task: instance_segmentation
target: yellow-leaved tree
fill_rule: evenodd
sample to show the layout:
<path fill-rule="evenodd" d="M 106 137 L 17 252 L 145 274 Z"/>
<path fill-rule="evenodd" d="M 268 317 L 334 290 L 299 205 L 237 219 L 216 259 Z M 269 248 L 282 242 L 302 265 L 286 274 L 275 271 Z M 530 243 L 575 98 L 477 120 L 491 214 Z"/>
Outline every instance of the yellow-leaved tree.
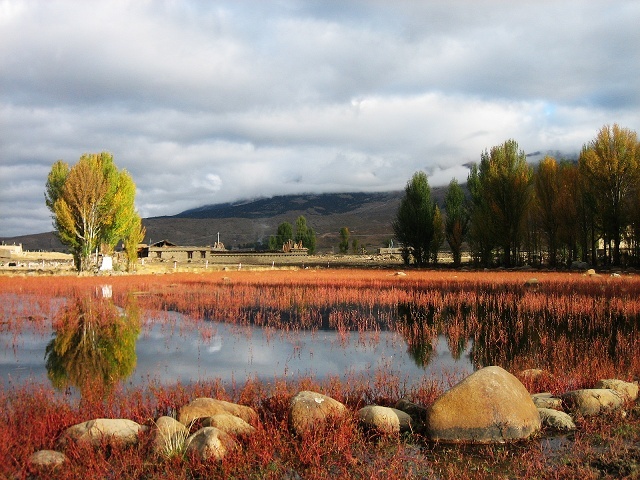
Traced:
<path fill-rule="evenodd" d="M 134 242 L 137 244 L 144 236 L 144 230 L 134 205 L 135 193 L 135 185 L 130 175 L 125 170 L 119 171 L 110 153 L 103 152 L 99 154 L 84 154 L 73 167 L 60 160 L 54 163 L 48 176 L 45 194 L 46 204 L 53 214 L 54 228 L 56 235 L 70 250 L 73 255 L 77 269 L 83 271 L 90 269 L 90 254 L 99 247 L 106 253 L 111 253 L 120 240 L 127 246 Z M 127 251 L 130 265 L 133 248 Z"/>

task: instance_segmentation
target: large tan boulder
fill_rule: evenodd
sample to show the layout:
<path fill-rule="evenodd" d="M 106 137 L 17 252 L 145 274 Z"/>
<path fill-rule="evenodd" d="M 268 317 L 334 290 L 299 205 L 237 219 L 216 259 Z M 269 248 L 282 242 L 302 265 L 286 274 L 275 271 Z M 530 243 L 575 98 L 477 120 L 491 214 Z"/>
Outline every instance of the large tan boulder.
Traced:
<path fill-rule="evenodd" d="M 183 451 L 185 441 L 189 434 L 188 428 L 172 417 L 162 416 L 155 423 L 155 429 L 153 439 L 153 450 L 156 454 L 168 457 L 178 454 Z"/>
<path fill-rule="evenodd" d="M 637 400 L 639 391 L 639 387 L 637 383 L 626 382 L 621 380 L 615 379 L 602 379 L 597 382 L 595 389 L 611 389 L 616 391 L 622 395 L 625 399 L 629 401 L 633 401 Z"/>
<path fill-rule="evenodd" d="M 616 391 L 611 389 L 582 389 L 568 392 L 560 396 L 570 411 L 585 416 L 591 416 L 609 412 L 622 407 L 624 403 L 624 396 Z"/>
<path fill-rule="evenodd" d="M 236 442 L 226 433 L 214 427 L 203 427 L 192 435 L 188 437 L 185 443 L 187 454 L 194 452 L 204 460 L 212 459 L 217 460 L 223 459 L 227 452 L 237 448 Z"/>
<path fill-rule="evenodd" d="M 185 425 L 199 418 L 210 417 L 217 414 L 226 413 L 237 416 L 246 422 L 252 425 L 257 425 L 259 417 L 255 410 L 250 407 L 212 398 L 197 398 L 180 409 L 178 420 Z"/>
<path fill-rule="evenodd" d="M 361 424 L 368 428 L 384 434 L 397 434 L 402 432 L 412 431 L 412 423 L 411 416 L 405 412 L 398 409 L 374 405 L 370 405 L 362 408 L 358 411 L 358 417 Z"/>
<path fill-rule="evenodd" d="M 342 416 L 346 411 L 346 407 L 340 402 L 328 396 L 316 392 L 308 391 L 301 391 L 292 397 L 290 402 L 289 415 L 288 419 L 290 428 L 297 434 L 303 434 L 313 428 L 321 425 L 328 419 Z"/>
<path fill-rule="evenodd" d="M 249 436 L 253 434 L 256 429 L 245 421 L 237 416 L 226 413 L 220 413 L 204 419 L 202 425 L 207 426 L 215 427 L 223 431 L 228 434 L 238 436 Z"/>
<path fill-rule="evenodd" d="M 148 428 L 131 420 L 125 419 L 106 419 L 102 418 L 84 422 L 70 427 L 64 431 L 59 441 L 63 445 L 70 440 L 80 443 L 89 443 L 93 445 L 100 445 L 104 442 L 110 442 L 129 445 L 138 443 L 138 435 Z"/>
<path fill-rule="evenodd" d="M 428 409 L 426 423 L 427 434 L 432 440 L 456 443 L 490 443 L 527 438 L 541 428 L 540 417 L 528 391 L 517 378 L 500 367 L 490 366 L 477 371 L 440 396 Z"/>

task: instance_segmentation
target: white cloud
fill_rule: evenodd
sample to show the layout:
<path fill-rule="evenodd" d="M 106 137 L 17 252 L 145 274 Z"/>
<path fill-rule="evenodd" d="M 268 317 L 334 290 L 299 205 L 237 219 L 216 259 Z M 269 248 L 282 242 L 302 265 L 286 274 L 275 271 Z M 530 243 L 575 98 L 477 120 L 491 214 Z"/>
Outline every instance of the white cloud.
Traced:
<path fill-rule="evenodd" d="M 138 186 L 137 204 L 142 215 L 165 215 L 206 204 L 281 193 L 401 189 L 418 168 L 429 172 L 432 186 L 466 178 L 465 163 L 478 160 L 483 150 L 513 137 L 525 151 L 561 150 L 573 154 L 605 124 L 616 122 L 637 131 L 640 123 L 640 87 L 635 80 L 640 72 L 640 4 L 631 0 L 616 2 L 413 2 L 287 2 L 269 5 L 262 2 L 93 2 L 6 0 L 0 2 L 0 132 L 0 237 L 51 229 L 42 197 L 49 165 L 59 158 L 73 164 L 85 152 L 110 150 L 119 166 L 128 169 Z"/>

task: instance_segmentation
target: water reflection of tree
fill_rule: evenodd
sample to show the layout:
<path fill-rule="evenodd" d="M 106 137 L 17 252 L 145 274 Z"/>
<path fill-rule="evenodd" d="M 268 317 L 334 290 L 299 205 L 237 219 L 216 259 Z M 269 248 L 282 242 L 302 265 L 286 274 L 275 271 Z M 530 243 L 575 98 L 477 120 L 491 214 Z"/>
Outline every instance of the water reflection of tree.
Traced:
<path fill-rule="evenodd" d="M 418 309 L 414 306 L 409 304 L 400 304 L 398 307 L 398 329 L 405 339 L 407 343 L 407 351 L 417 365 L 424 368 L 430 364 L 434 353 L 434 343 L 437 339 L 438 331 L 435 322 L 435 313 L 433 309 Z"/>
<path fill-rule="evenodd" d="M 48 376 L 55 388 L 62 390 L 72 386 L 77 388 L 85 399 L 90 396 L 107 394 L 119 380 L 126 378 L 133 372 L 137 361 L 135 343 L 140 330 L 140 315 L 135 303 L 129 301 L 123 312 L 109 299 L 100 299 L 88 296 L 74 298 L 54 319 L 55 336 L 46 347 L 45 357 Z"/>

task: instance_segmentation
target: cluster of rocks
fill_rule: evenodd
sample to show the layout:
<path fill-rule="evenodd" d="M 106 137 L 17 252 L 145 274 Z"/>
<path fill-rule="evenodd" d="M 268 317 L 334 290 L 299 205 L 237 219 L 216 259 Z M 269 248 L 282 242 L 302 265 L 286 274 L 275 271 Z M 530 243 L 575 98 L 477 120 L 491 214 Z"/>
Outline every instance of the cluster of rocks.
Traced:
<path fill-rule="evenodd" d="M 600 380 L 594 389 L 575 390 L 555 397 L 548 393 L 536 393 L 531 395 L 517 378 L 500 367 L 492 366 L 478 370 L 444 393 L 429 408 L 402 399 L 393 408 L 376 405 L 365 406 L 356 412 L 356 418 L 363 428 L 378 434 L 420 433 L 433 441 L 453 443 L 496 443 L 529 438 L 543 427 L 560 430 L 573 430 L 575 425 L 572 415 L 588 416 L 613 411 L 638 398 L 638 384 L 615 380 Z M 259 415 L 250 407 L 211 398 L 197 398 L 180 409 L 177 419 L 165 416 L 158 418 L 150 428 L 127 419 L 95 419 L 72 426 L 63 432 L 58 442 L 62 448 L 68 441 L 85 442 L 98 446 L 108 442 L 136 444 L 141 434 L 151 428 L 155 455 L 167 457 L 176 454 L 195 454 L 204 459 L 222 459 L 227 452 L 241 447 L 242 440 L 252 435 L 260 425 Z M 289 428 L 297 435 L 304 435 L 311 430 L 328 424 L 329 420 L 338 421 L 349 413 L 347 407 L 339 401 L 317 392 L 301 391 L 290 399 L 288 415 Z M 30 462 L 34 465 L 57 465 L 69 460 L 59 451 L 43 450 L 31 455 Z M 543 374 L 539 369 L 522 372 L 524 377 Z M 194 433 L 189 432 L 196 421 L 200 428 Z"/>

